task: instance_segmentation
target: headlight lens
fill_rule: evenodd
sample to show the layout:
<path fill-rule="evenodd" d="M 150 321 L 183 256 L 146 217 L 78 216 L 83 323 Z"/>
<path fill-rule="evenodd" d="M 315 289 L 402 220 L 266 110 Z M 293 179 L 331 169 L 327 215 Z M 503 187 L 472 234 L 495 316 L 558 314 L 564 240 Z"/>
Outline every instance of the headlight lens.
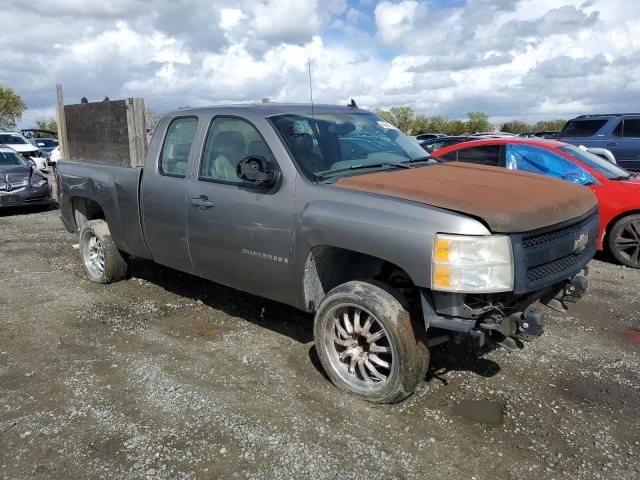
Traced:
<path fill-rule="evenodd" d="M 467 236 L 439 234 L 435 236 L 432 257 L 432 290 L 467 293 L 481 293 L 504 292 L 513 290 L 514 282 L 513 258 L 511 242 L 508 236 L 501 235 L 485 236 Z"/>

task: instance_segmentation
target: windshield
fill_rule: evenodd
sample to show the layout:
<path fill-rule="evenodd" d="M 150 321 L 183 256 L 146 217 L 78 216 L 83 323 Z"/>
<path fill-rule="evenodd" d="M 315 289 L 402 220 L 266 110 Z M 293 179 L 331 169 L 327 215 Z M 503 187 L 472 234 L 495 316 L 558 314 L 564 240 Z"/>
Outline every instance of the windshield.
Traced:
<path fill-rule="evenodd" d="M 402 163 L 427 157 L 426 153 L 417 143 L 406 136 L 395 127 L 374 114 L 367 112 L 341 112 L 329 114 L 317 114 L 312 117 L 293 114 L 287 114 L 270 117 L 270 119 L 283 137 L 301 170 L 312 180 L 353 174 L 357 171 L 363 173 L 378 168 L 396 168 L 407 167 Z"/>
<path fill-rule="evenodd" d="M 28 162 L 20 155 L 14 152 L 10 151 L 6 151 L 0 150 L 0 167 L 5 166 L 28 166 Z"/>
<path fill-rule="evenodd" d="M 558 149 L 569 154 L 604 176 L 609 179 L 620 179 L 629 178 L 630 176 L 629 172 L 619 167 L 596 155 L 574 146 L 563 146 Z"/>
<path fill-rule="evenodd" d="M 22 138 L 16 135 L 8 134 L 0 134 L 0 144 L 23 144 L 28 143 Z"/>

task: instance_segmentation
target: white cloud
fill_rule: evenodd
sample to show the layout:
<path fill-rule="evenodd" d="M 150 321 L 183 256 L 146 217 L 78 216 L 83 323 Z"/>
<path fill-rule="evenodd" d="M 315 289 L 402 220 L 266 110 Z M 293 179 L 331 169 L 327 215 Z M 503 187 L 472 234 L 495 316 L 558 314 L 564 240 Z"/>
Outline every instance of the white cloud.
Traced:
<path fill-rule="evenodd" d="M 82 0 L 53 0 L 47 2 L 8 0 L 3 7 L 3 31 L 0 35 L 0 83 L 14 88 L 31 107 L 25 116 L 25 127 L 38 116 L 54 111 L 56 82 L 62 82 L 68 102 L 77 102 L 83 95 L 92 100 L 142 95 L 157 109 L 228 102 L 258 101 L 265 96 L 278 101 L 307 101 L 309 97 L 306 61 L 313 59 L 314 96 L 317 101 L 342 103 L 353 97 L 359 104 L 374 107 L 405 104 L 429 114 L 460 116 L 471 110 L 482 110 L 498 119 L 510 117 L 528 119 L 602 111 L 640 109 L 640 12 L 632 1 L 618 0 L 466 0 L 466 4 L 453 6 L 409 0 L 394 1 L 292 0 L 115 0 L 105 3 Z M 38 34 L 25 38 L 24 24 L 38 25 Z"/>
<path fill-rule="evenodd" d="M 276 42 L 295 43 L 309 39 L 319 30 L 321 23 L 316 0 L 299 1 L 295 0 L 264 0 L 251 5 L 247 8 L 253 18 L 249 24 L 259 38 Z"/>
<path fill-rule="evenodd" d="M 421 24 L 421 20 L 425 18 L 425 11 L 423 6 L 415 0 L 406 0 L 399 3 L 392 3 L 388 1 L 380 2 L 375 9 L 375 19 L 378 32 L 378 37 L 383 45 L 393 45 L 410 33 L 415 33 Z"/>

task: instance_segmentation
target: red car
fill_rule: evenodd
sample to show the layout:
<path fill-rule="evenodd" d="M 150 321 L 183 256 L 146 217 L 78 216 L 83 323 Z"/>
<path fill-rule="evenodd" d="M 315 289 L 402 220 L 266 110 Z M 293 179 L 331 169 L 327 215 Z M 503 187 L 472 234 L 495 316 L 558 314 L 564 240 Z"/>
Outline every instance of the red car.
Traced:
<path fill-rule="evenodd" d="M 600 212 L 600 234 L 598 244 L 599 250 L 607 250 L 617 261 L 629 267 L 640 268 L 640 174 L 629 172 L 605 160 L 578 147 L 565 143 L 552 140 L 508 138 L 493 138 L 462 143 L 443 148 L 432 153 L 433 157 L 442 160 L 484 164 L 548 175 L 587 186 L 592 189 L 598 200 Z"/>

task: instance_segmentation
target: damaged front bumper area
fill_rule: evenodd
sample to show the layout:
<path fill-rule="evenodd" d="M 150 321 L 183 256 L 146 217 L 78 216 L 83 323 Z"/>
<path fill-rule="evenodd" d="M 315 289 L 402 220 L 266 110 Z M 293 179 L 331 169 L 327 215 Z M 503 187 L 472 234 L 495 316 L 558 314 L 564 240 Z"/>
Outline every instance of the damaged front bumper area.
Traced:
<path fill-rule="evenodd" d="M 437 329 L 444 334 L 439 338 L 449 337 L 459 340 L 465 333 L 476 340 L 479 347 L 492 341 L 513 350 L 523 347 L 521 342 L 540 336 L 544 330 L 544 314 L 539 303 L 561 312 L 567 311 L 568 305 L 580 299 L 587 291 L 588 263 L 596 253 L 599 221 L 598 212 L 594 210 L 575 220 L 536 231 L 510 235 L 514 258 L 514 291 L 506 293 L 483 294 L 439 292 L 421 288 L 422 308 L 426 329 Z"/>
<path fill-rule="evenodd" d="M 445 294 L 422 289 L 421 294 L 422 308 L 426 329 L 439 329 L 443 335 L 434 335 L 438 339 L 444 338 L 460 340 L 466 335 L 470 336 L 479 347 L 492 343 L 496 343 L 510 350 L 517 350 L 523 347 L 523 341 L 529 341 L 543 334 L 545 321 L 545 314 L 536 302 L 562 312 L 568 310 L 568 304 L 575 303 L 586 293 L 588 285 L 588 268 L 584 268 L 578 275 L 540 291 L 524 295 L 509 294 L 491 295 Z"/>

